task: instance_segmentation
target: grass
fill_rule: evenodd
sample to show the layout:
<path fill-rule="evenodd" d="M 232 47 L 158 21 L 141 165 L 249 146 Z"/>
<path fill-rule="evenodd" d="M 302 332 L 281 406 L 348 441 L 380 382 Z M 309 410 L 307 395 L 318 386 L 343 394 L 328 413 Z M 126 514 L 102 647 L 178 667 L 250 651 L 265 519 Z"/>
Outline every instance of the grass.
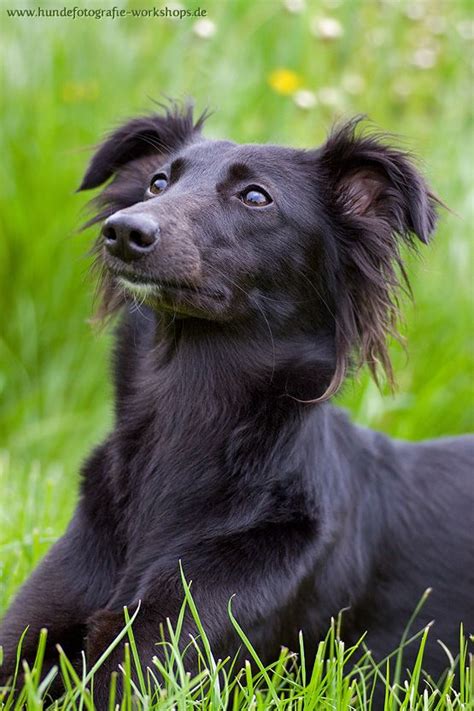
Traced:
<path fill-rule="evenodd" d="M 216 110 L 206 129 L 209 136 L 310 146 L 319 144 L 335 118 L 366 112 L 377 126 L 401 136 L 401 143 L 425 157 L 424 171 L 435 190 L 453 211 L 444 211 L 434 243 L 409 265 L 416 305 L 404 304 L 409 357 L 394 344 L 392 350 L 399 386 L 396 396 L 380 395 L 365 372 L 339 398 L 359 422 L 410 440 L 472 430 L 473 420 L 472 301 L 472 165 L 473 129 L 469 67 L 470 0 L 383 0 L 314 0 L 300 13 L 289 13 L 280 0 L 202 0 L 216 31 L 206 40 L 197 34 L 194 20 L 10 18 L 6 9 L 37 6 L 27 0 L 0 0 L 2 88 L 5 101 L 0 139 L 4 175 L 0 197 L 0 307 L 2 315 L 0 359 L 0 613 L 48 547 L 63 532 L 75 503 L 79 463 L 94 443 L 100 441 L 111 422 L 111 390 L 106 373 L 111 334 L 94 335 L 88 323 L 93 293 L 86 254 L 94 231 L 77 234 L 87 196 L 74 194 L 94 142 L 121 118 L 153 108 L 150 98 L 194 96 L 199 110 L 208 105 Z M 330 41 L 314 36 L 314 23 L 327 15 L 337 20 L 343 35 Z M 301 89 L 309 90 L 317 103 L 306 111 L 296 104 Z M 122 7 L 143 8 L 147 3 L 125 1 Z"/>
<path fill-rule="evenodd" d="M 382 702 L 386 711 L 447 711 L 474 708 L 474 665 L 467 652 L 467 641 L 461 627 L 459 656 L 449 659 L 449 669 L 437 685 L 423 673 L 423 653 L 430 630 L 429 626 L 410 636 L 410 622 L 397 649 L 386 660 L 376 663 L 362 638 L 354 646 L 346 648 L 339 637 L 340 618 L 332 621 L 327 637 L 319 642 L 313 666 L 307 670 L 305 665 L 306 653 L 303 635 L 295 653 L 283 647 L 279 657 L 272 665 L 264 666 L 233 614 L 230 600 L 228 613 L 233 626 L 240 639 L 245 663 L 238 663 L 236 659 L 215 660 L 192 597 L 190 586 L 183 577 L 184 601 L 175 629 L 168 622 L 167 641 L 157 645 L 157 654 L 150 668 L 141 669 L 133 632 L 133 624 L 139 607 L 131 618 L 125 608 L 123 630 L 92 668 L 78 671 L 60 649 L 59 665 L 41 678 L 42 663 L 46 646 L 47 630 L 42 633 L 33 667 L 17 665 L 17 676 L 22 670 L 24 682 L 18 695 L 14 696 L 7 686 L 0 693 L 4 711 L 19 711 L 26 706 L 30 711 L 94 709 L 94 675 L 117 644 L 125 642 L 120 670 L 112 675 L 108 708 L 126 711 L 136 708 L 152 711 L 187 711 L 194 708 L 209 711 L 247 709 L 252 711 L 278 709 L 289 711 L 378 711 Z M 418 644 L 416 662 L 408 674 L 402 672 L 403 651 L 408 644 Z M 57 674 L 61 675 L 65 690 L 62 698 L 52 703 L 48 700 L 48 689 Z M 182 621 L 188 612 L 194 618 L 198 634 L 189 640 L 182 640 Z M 198 673 L 192 677 L 185 671 L 186 657 L 191 647 L 198 660 Z M 122 691 L 120 699 L 116 694 L 119 678 Z M 414 614 L 411 623 L 426 599 L 425 595 Z M 380 696 L 374 696 L 377 683 Z"/>

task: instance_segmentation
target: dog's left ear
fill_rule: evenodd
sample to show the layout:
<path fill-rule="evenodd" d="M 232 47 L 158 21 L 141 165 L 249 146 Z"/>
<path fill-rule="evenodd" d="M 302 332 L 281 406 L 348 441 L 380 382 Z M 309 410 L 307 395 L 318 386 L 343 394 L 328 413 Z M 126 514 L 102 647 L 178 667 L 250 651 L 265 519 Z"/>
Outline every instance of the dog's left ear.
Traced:
<path fill-rule="evenodd" d="M 330 388 L 332 393 L 339 387 L 349 364 L 354 361 L 358 364 L 367 363 L 377 383 L 379 366 L 386 372 L 389 382 L 394 382 L 386 341 L 389 334 L 397 337 L 397 293 L 402 282 L 409 287 L 400 252 L 401 242 L 415 248 L 416 238 L 426 244 L 436 225 L 436 199 L 407 154 L 388 146 L 379 136 L 357 134 L 357 119 L 335 131 L 317 152 L 318 183 L 330 218 L 338 259 L 337 278 L 337 292 L 335 296 L 336 328 L 337 370 Z"/>
<path fill-rule="evenodd" d="M 356 119 L 334 131 L 320 151 L 320 164 L 327 180 L 328 187 L 339 208 L 350 218 L 367 221 L 367 225 L 404 238 L 418 237 L 423 243 L 427 243 L 436 223 L 435 205 L 439 202 L 431 192 L 408 154 L 390 147 L 378 135 L 357 135 L 356 131 L 360 119 Z"/>

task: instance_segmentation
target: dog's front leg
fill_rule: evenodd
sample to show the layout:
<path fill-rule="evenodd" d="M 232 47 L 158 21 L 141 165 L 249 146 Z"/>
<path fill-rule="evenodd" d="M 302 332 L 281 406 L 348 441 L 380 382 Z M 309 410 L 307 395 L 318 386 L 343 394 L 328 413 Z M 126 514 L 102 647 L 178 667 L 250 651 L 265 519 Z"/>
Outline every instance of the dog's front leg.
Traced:
<path fill-rule="evenodd" d="M 113 561 L 107 558 L 100 540 L 79 509 L 64 536 L 52 547 L 38 567 L 20 590 L 0 625 L 0 644 L 3 648 L 3 663 L 0 669 L 0 684 L 7 684 L 15 669 L 18 644 L 23 633 L 27 629 L 21 649 L 21 658 L 31 665 L 34 661 L 41 629 L 47 628 L 47 641 L 43 669 L 44 675 L 58 660 L 56 645 L 60 645 L 73 663 L 83 647 L 87 620 L 93 610 L 102 607 L 110 595 L 114 569 Z M 62 692 L 60 683 L 55 687 L 55 692 Z"/>
<path fill-rule="evenodd" d="M 286 607 L 313 566 L 317 552 L 317 526 L 311 522 L 282 525 L 273 524 L 254 531 L 221 538 L 184 553 L 182 559 L 185 575 L 191 581 L 191 593 L 215 658 L 224 658 L 237 652 L 240 642 L 228 613 L 229 600 L 233 597 L 232 608 L 240 625 L 249 633 L 254 625 L 261 629 L 264 620 Z M 168 619 L 175 627 L 184 597 L 183 587 L 177 563 L 174 570 L 151 570 L 142 564 L 146 561 L 137 559 L 135 570 L 146 570 L 146 576 L 136 598 L 128 603 L 130 616 L 136 611 L 139 599 L 140 607 L 133 624 L 133 635 L 143 670 L 149 667 L 158 675 L 152 658 L 164 659 L 161 628 L 166 642 Z M 126 600 L 116 598 L 114 607 L 100 611 L 91 618 L 88 629 L 88 655 L 89 665 L 96 661 L 124 627 L 124 615 L 122 607 Z M 111 672 L 118 669 L 124 657 L 123 642 L 127 641 L 126 636 L 107 658 L 94 678 L 94 700 L 98 709 L 107 709 Z M 180 639 L 181 649 L 188 647 L 184 659 L 185 668 L 193 675 L 197 670 L 197 656 L 189 645 L 191 636 L 196 637 L 199 631 L 189 609 L 185 615 Z"/>
<path fill-rule="evenodd" d="M 29 578 L 20 589 L 0 624 L 0 644 L 3 649 L 3 662 L 0 668 L 0 684 L 7 684 L 15 670 L 18 643 L 26 629 L 20 657 L 31 665 L 35 659 L 40 632 L 43 628 L 47 628 L 47 641 L 43 666 L 44 675 L 58 661 L 57 644 L 61 647 L 73 662 L 78 659 L 83 648 L 87 620 L 95 610 L 103 608 L 112 595 L 114 582 L 117 575 L 118 564 L 110 542 L 114 540 L 115 528 L 106 516 L 98 517 L 83 500 L 79 504 L 67 531 L 51 548 Z M 107 468 L 107 449 L 102 445 L 90 458 L 84 468 L 85 478 L 92 476 L 102 477 Z M 54 693 L 63 691 L 60 680 Z"/>

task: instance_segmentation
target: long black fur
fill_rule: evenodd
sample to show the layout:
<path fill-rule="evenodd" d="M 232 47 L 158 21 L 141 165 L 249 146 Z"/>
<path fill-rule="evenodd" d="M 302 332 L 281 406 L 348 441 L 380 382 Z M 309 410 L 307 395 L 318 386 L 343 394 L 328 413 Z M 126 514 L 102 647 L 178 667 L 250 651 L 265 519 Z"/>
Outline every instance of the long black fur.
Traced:
<path fill-rule="evenodd" d="M 108 137 L 93 158 L 80 188 L 89 190 L 113 178 L 96 201 L 99 222 L 123 209 L 119 217 L 148 215 L 161 228 L 158 247 L 130 264 L 108 253 L 101 235 L 96 246 L 102 293 L 101 317 L 122 310 L 115 352 L 116 415 L 114 429 L 83 465 L 80 498 L 70 525 L 20 591 L 0 626 L 0 643 L 4 645 L 3 682 L 13 673 L 18 638 L 28 625 L 22 655 L 31 662 L 41 627 L 49 628 L 46 669 L 55 662 L 57 643 L 75 660 L 84 648 L 92 664 L 123 627 L 123 605 L 133 611 L 142 602 L 133 629 L 144 667 L 159 654 L 160 624 L 176 620 L 183 596 L 179 570 L 180 559 L 216 658 L 235 654 L 239 644 L 226 612 L 232 595 L 234 613 L 265 662 L 277 658 L 281 644 L 297 650 L 299 630 L 303 630 L 309 665 L 332 616 L 344 608 L 342 635 L 349 645 L 368 629 L 367 644 L 379 660 L 395 648 L 418 601 L 428 587 L 433 589 L 416 622 L 418 629 L 435 619 L 426 650 L 425 669 L 436 679 L 449 663 L 438 638 L 456 655 L 461 621 L 469 633 L 474 628 L 473 491 L 473 438 L 464 437 L 412 444 L 357 427 L 328 402 L 352 367 L 367 363 L 376 378 L 381 369 L 391 376 L 386 337 L 396 334 L 397 294 L 404 276 L 400 245 L 427 242 L 434 228 L 436 201 L 407 155 L 387 146 L 381 137 L 359 134 L 356 121 L 337 129 L 320 149 L 306 150 L 205 140 L 190 111 L 133 119 Z M 122 660 L 123 649 L 118 646 L 98 673 L 94 683 L 96 707 L 106 708 L 110 673 Z M 242 195 L 248 186 L 261 186 L 274 201 L 257 209 L 243 203 Z M 162 284 L 161 290 L 132 293 L 118 277 Z M 147 190 L 153 176 L 161 171 L 169 177 L 169 187 L 158 197 Z M 196 630 L 191 618 L 184 619 L 183 645 Z M 404 661 L 410 666 L 415 652 L 409 646 Z M 187 654 L 188 669 L 193 672 L 197 660 Z"/>

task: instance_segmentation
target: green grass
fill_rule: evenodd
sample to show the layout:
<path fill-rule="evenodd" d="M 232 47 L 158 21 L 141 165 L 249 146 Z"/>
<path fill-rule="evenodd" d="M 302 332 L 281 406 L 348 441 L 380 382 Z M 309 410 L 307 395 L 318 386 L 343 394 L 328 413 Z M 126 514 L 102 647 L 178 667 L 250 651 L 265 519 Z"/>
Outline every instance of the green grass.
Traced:
<path fill-rule="evenodd" d="M 123 630 L 92 668 L 76 669 L 61 650 L 58 665 L 45 675 L 41 673 L 48 631 L 42 632 L 35 661 L 31 668 L 18 662 L 13 685 L 21 673 L 24 680 L 16 696 L 8 687 L 0 688 L 0 698 L 4 711 L 19 711 L 26 706 L 30 711 L 94 709 L 94 677 L 107 657 L 118 644 L 123 644 L 123 661 L 119 671 L 112 674 L 109 708 L 127 711 L 133 708 L 153 711 L 201 709 L 208 711 L 247 709 L 252 711 L 276 709 L 292 711 L 379 711 L 382 700 L 385 711 L 447 711 L 474 708 L 474 663 L 468 658 L 467 641 L 461 627 L 459 656 L 447 660 L 448 671 L 437 684 L 423 673 L 423 653 L 430 630 L 429 626 L 412 635 L 408 624 L 398 650 L 376 664 L 362 637 L 353 647 L 346 647 L 339 637 L 340 618 L 333 621 L 325 639 L 319 642 L 313 666 L 305 669 L 306 652 L 303 637 L 300 633 L 299 647 L 295 652 L 282 647 L 279 658 L 271 665 L 264 665 L 232 613 L 232 601 L 229 602 L 228 614 L 241 643 L 243 663 L 233 659 L 215 659 L 192 597 L 190 586 L 183 577 L 184 601 L 175 629 L 167 622 L 166 642 L 157 643 L 157 654 L 150 667 L 142 670 L 133 633 L 133 624 L 140 608 L 130 617 L 125 608 Z M 403 652 L 408 644 L 417 644 L 417 659 L 409 673 L 402 672 Z M 57 674 L 62 678 L 65 691 L 61 699 L 51 703 L 47 690 Z M 182 626 L 185 614 L 193 615 L 198 635 L 184 641 L 182 634 Z M 186 671 L 186 658 L 191 650 L 198 660 L 198 673 L 192 677 Z M 425 600 L 424 596 L 413 616 L 412 623 Z M 380 686 L 380 696 L 375 696 L 375 684 Z M 116 694 L 119 682 L 122 690 L 120 697 Z"/>
<path fill-rule="evenodd" d="M 193 20 L 11 19 L 5 9 L 38 5 L 18 0 L 0 0 L 3 116 L 0 147 L 4 172 L 0 197 L 0 307 L 2 315 L 0 357 L 0 613 L 53 540 L 64 530 L 75 502 L 79 462 L 107 430 L 111 421 L 111 393 L 107 375 L 110 334 L 95 335 L 88 324 L 93 292 L 86 254 L 95 231 L 77 234 L 87 196 L 74 194 L 94 143 L 121 118 L 153 108 L 149 97 L 194 95 L 199 110 L 208 105 L 217 111 L 208 123 L 208 135 L 246 141 L 282 142 L 300 146 L 318 145 L 335 118 L 366 112 L 377 126 L 401 136 L 402 143 L 423 156 L 425 173 L 436 191 L 453 211 L 444 213 L 434 243 L 409 263 L 416 305 L 404 304 L 409 357 L 395 344 L 392 349 L 399 387 L 395 396 L 379 394 L 364 372 L 357 383 L 348 385 L 340 401 L 352 410 L 357 421 L 410 440 L 459 433 L 473 428 L 472 298 L 472 166 L 473 130 L 467 23 L 473 7 L 470 0 L 383 1 L 311 1 L 301 14 L 289 14 L 278 0 L 202 0 L 217 30 L 209 40 L 195 35 Z M 272 71 L 291 69 L 302 87 L 315 92 L 318 102 L 311 110 L 300 110 L 291 94 L 281 94 L 271 86 Z M 315 17 L 336 17 L 344 33 L 334 41 L 318 40 L 310 30 Z M 420 68 L 420 56 L 435 59 L 432 67 Z M 142 8 L 149 5 L 138 0 L 120 6 Z"/>

